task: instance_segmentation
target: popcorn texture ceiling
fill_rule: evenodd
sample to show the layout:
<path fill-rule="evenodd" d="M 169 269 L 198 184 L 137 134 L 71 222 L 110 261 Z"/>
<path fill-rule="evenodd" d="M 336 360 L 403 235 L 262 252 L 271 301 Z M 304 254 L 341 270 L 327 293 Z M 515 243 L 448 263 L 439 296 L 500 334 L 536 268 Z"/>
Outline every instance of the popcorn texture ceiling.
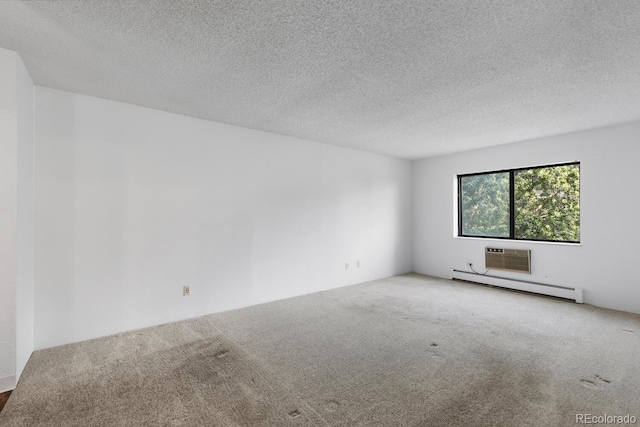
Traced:
<path fill-rule="evenodd" d="M 195 117 L 403 158 L 414 159 L 640 119 L 640 0 L 590 0 L 341 1 L 162 1 L 0 1 L 0 47 L 18 51 L 37 85 L 125 102 Z"/>

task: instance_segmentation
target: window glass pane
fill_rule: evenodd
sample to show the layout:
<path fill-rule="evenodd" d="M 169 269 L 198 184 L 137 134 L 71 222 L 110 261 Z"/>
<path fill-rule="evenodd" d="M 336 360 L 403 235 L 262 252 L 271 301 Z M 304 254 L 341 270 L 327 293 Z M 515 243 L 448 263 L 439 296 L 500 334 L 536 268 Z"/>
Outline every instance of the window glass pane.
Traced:
<path fill-rule="evenodd" d="M 495 173 L 461 177 L 461 204 L 462 234 L 468 236 L 501 237 L 509 237 L 509 212 L 510 208 L 509 191 L 509 173 Z"/>
<path fill-rule="evenodd" d="M 580 241 L 580 171 L 579 164 L 520 170 L 515 172 L 514 182 L 515 188 L 515 239 L 527 239 L 576 242 Z"/>

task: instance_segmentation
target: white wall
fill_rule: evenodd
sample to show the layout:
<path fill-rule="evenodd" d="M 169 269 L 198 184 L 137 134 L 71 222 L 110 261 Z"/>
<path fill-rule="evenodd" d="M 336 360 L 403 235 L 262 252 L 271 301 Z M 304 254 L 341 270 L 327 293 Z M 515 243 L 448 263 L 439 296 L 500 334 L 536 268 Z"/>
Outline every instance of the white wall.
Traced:
<path fill-rule="evenodd" d="M 638 200 L 636 196 L 637 164 L 640 153 L 640 122 L 597 129 L 426 159 L 414 163 L 414 230 L 413 253 L 414 271 L 450 279 L 452 269 L 468 270 L 467 261 L 472 261 L 476 266 L 484 267 L 484 246 L 498 244 L 506 247 L 532 249 L 532 274 L 525 279 L 546 283 L 584 288 L 586 303 L 598 306 L 640 313 L 640 288 L 636 271 L 639 256 L 640 228 L 638 224 Z M 575 160 L 581 161 L 581 245 L 574 245 L 463 238 L 454 237 L 454 230 L 457 225 L 455 217 L 455 176 L 459 174 L 550 164 Z M 522 278 L 522 274 L 501 272 L 501 276 Z"/>
<path fill-rule="evenodd" d="M 0 49 L 0 393 L 13 388 L 33 350 L 33 280 L 34 246 L 33 231 L 34 227 L 33 204 L 33 82 L 16 52 Z"/>
<path fill-rule="evenodd" d="M 36 87 L 36 193 L 35 347 L 41 348 L 337 287 L 411 271 L 411 162 L 167 113 L 120 103 Z M 182 285 L 191 285 L 191 297 L 182 297 Z"/>
<path fill-rule="evenodd" d="M 17 54 L 0 48 L 0 392 L 12 389 L 15 383 L 15 292 L 17 281 L 17 93 L 16 89 L 17 75 Z"/>
<path fill-rule="evenodd" d="M 18 56 L 17 71 L 17 157 L 18 166 L 17 183 L 17 210 L 18 214 L 17 245 L 18 262 L 17 267 L 16 312 L 16 377 L 19 378 L 34 348 L 34 330 L 33 326 L 34 316 L 34 141 L 33 129 L 34 123 L 34 88 L 32 80 L 25 66 Z"/>

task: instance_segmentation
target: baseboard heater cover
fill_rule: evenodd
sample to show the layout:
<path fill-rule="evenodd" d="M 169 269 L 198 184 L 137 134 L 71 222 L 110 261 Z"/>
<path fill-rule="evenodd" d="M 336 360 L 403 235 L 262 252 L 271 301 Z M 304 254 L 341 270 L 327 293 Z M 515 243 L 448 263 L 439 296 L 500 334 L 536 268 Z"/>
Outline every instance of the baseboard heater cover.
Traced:
<path fill-rule="evenodd" d="M 489 275 L 485 275 L 453 269 L 452 279 L 462 280 L 523 291 L 573 300 L 577 303 L 584 304 L 584 290 L 580 288 L 573 288 L 561 286 L 516 279 L 510 279 Z"/>

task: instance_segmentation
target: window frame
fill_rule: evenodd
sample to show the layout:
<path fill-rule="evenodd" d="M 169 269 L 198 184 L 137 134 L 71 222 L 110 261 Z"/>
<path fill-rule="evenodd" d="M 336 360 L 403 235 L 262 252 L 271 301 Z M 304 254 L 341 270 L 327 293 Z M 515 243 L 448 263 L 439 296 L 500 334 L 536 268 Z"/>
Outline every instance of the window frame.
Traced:
<path fill-rule="evenodd" d="M 563 163 L 498 170 L 484 172 L 461 174 L 457 175 L 457 188 L 458 230 L 457 237 L 487 239 L 492 239 L 522 241 L 545 242 L 567 244 L 581 244 L 580 240 L 574 241 L 541 239 L 521 238 L 515 237 L 515 175 L 518 171 L 577 165 L 581 173 L 580 161 L 572 161 Z M 497 236 L 464 235 L 462 231 L 463 226 L 462 219 L 463 212 L 462 205 L 462 179 L 466 177 L 497 174 L 501 173 L 509 173 L 509 237 Z M 579 181 L 580 189 L 580 197 L 581 195 L 581 174 Z M 583 214 L 580 208 L 580 217 Z"/>

